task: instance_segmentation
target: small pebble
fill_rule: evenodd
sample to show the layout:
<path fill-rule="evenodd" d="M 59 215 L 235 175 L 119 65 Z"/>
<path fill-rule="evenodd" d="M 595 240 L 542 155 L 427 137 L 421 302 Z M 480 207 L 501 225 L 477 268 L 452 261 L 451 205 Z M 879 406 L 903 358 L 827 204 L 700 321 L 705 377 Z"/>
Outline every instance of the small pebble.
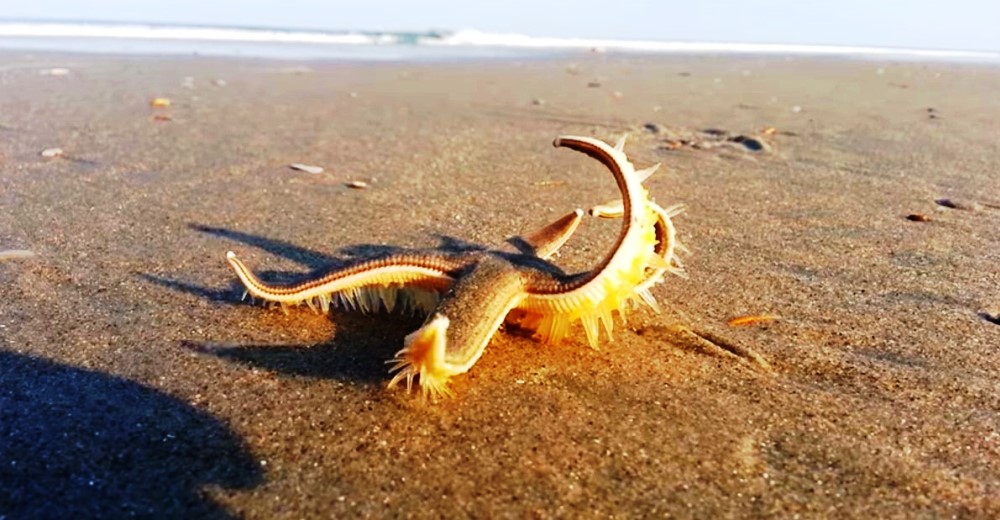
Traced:
<path fill-rule="evenodd" d="M 799 113 L 802 111 L 802 107 L 798 105 L 794 105 L 791 110 L 795 113 Z"/>
<path fill-rule="evenodd" d="M 170 99 L 162 97 L 153 98 L 150 102 L 150 105 L 155 108 L 163 108 L 170 107 L 171 103 Z"/>
<path fill-rule="evenodd" d="M 361 181 L 350 181 L 345 183 L 345 187 L 346 186 L 353 189 L 366 189 L 370 186 L 367 182 Z"/>
<path fill-rule="evenodd" d="M 665 128 L 661 125 L 657 123 L 653 122 L 648 122 L 643 125 L 643 129 L 653 134 L 659 134 L 664 132 Z"/>
<path fill-rule="evenodd" d="M 51 158 L 58 157 L 63 155 L 63 150 L 60 148 L 49 148 L 44 150 L 40 152 L 41 157 Z"/>
<path fill-rule="evenodd" d="M 591 81 L 587 83 L 587 87 L 592 88 L 599 88 L 601 85 L 601 83 L 597 81 Z"/>
<path fill-rule="evenodd" d="M 289 165 L 291 169 L 313 174 L 318 174 L 323 172 L 325 170 L 319 166 L 308 165 L 299 163 L 294 163 Z"/>
<path fill-rule="evenodd" d="M 980 318 L 996 325 L 1000 325 L 1000 312 L 996 308 L 980 311 L 978 314 Z"/>
<path fill-rule="evenodd" d="M 770 152 L 771 150 L 770 146 L 763 141 L 755 138 L 743 135 L 738 135 L 729 139 L 729 141 L 740 144 L 747 150 L 755 152 Z"/>
<path fill-rule="evenodd" d="M 228 84 L 227 83 L 224 79 L 217 79 L 213 81 L 213 84 L 218 87 L 224 87 Z"/>
<path fill-rule="evenodd" d="M 927 222 L 932 221 L 930 217 L 924 214 L 915 213 L 907 215 L 906 219 L 910 221 L 917 222 Z"/>
<path fill-rule="evenodd" d="M 943 207 L 954 209 L 972 211 L 982 211 L 983 206 L 974 202 L 971 203 L 959 201 L 947 198 L 940 198 L 935 200 L 935 203 Z"/>
<path fill-rule="evenodd" d="M 539 98 L 535 98 L 532 100 L 532 104 L 536 106 L 544 106 L 547 102 L 543 99 Z"/>
<path fill-rule="evenodd" d="M 65 76 L 70 73 L 69 69 L 65 68 L 51 68 L 49 69 L 45 69 L 38 72 L 42 75 L 55 76 Z"/>

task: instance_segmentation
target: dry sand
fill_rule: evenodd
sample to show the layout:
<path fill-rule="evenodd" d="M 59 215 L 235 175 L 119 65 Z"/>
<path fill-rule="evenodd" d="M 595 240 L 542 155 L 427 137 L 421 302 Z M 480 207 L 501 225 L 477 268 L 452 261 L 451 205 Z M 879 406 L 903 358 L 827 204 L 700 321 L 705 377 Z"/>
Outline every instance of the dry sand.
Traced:
<path fill-rule="evenodd" d="M 763 58 L 651 58 L 590 55 L 559 61 L 377 65 L 8 54 L 0 55 L 0 249 L 31 249 L 37 256 L 0 262 L 0 518 L 120 516 L 289 518 L 386 516 L 567 517 L 1000 517 L 1000 294 L 1000 69 L 994 66 Z M 634 135 L 627 149 L 638 166 L 665 163 L 647 185 L 657 202 L 688 206 L 676 223 L 689 255 L 689 279 L 673 278 L 653 291 L 667 310 L 635 312 L 613 342 L 591 351 L 580 328 L 559 345 L 541 345 L 522 335 L 500 332 L 474 370 L 454 380 L 456 398 L 432 405 L 399 391 L 386 391 L 385 364 L 421 318 L 279 311 L 245 303 L 223 256 L 232 249 L 270 280 L 293 280 L 348 257 L 389 246 L 493 245 L 580 206 L 604 202 L 616 195 L 609 174 L 581 155 L 549 146 L 560 133 L 613 139 L 625 131 Z M 617 225 L 587 220 L 557 263 L 583 270 L 603 253 Z M 765 140 L 771 151 L 751 152 L 739 144 L 675 148 L 679 139 L 724 139 L 734 134 Z M 773 323 L 731 328 L 731 317 L 777 315 Z M 289 169 L 291 163 L 322 166 L 320 175 Z M 38 73 L 52 66 L 70 69 L 63 77 Z M 749 360 L 754 352 L 768 361 L 771 371 Z M 170 107 L 150 107 L 156 97 L 169 98 Z M 62 148 L 62 156 L 40 157 L 48 148 Z M 366 181 L 368 189 L 351 190 L 348 181 Z"/>

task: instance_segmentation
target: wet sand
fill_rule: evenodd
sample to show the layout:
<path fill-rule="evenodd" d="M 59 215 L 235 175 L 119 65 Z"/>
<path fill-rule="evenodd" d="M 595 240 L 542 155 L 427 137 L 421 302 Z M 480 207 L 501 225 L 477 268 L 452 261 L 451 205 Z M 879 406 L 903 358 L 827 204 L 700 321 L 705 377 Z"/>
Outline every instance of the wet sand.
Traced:
<path fill-rule="evenodd" d="M 239 60 L 118 58 L 0 54 L 0 250 L 32 250 L 36 256 L 0 261 L 0 517 L 109 516 L 292 518 L 413 516 L 542 517 L 1000 517 L 1000 114 L 1000 68 L 987 65 L 761 58 L 584 56 L 546 61 L 380 65 Z M 392 247 L 493 246 L 568 212 L 616 197 L 610 175 L 584 156 L 550 147 L 554 136 L 573 133 L 613 140 L 626 131 L 633 136 L 626 150 L 638 166 L 665 163 L 647 185 L 658 203 L 687 205 L 676 221 L 689 274 L 653 289 L 665 312 L 637 311 L 600 350 L 591 350 L 580 327 L 558 345 L 540 345 L 524 334 L 500 331 L 476 366 L 451 385 L 458 397 L 435 404 L 386 388 L 386 364 L 420 317 L 272 310 L 245 302 L 223 255 L 231 249 L 270 281 L 292 281 L 360 254 Z M 615 223 L 586 220 L 556 262 L 570 270 L 586 269 L 602 255 L 617 230 Z M 735 327 L 728 320 L 760 314 L 778 319 Z M 291 163 L 323 166 L 320 175 L 291 169 Z M 156 97 L 170 99 L 170 107 L 150 107 Z"/>

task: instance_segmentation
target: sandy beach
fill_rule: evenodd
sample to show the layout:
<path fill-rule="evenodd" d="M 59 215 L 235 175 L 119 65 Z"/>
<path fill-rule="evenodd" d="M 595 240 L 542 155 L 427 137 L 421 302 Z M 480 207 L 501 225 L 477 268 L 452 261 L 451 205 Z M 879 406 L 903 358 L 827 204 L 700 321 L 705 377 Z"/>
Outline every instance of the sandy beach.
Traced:
<path fill-rule="evenodd" d="M 1000 518 L 1000 68 L 994 65 L 761 57 L 663 57 L 592 54 L 545 60 L 382 64 L 64 55 L 0 53 L 0 250 L 31 250 L 35 256 L 0 261 L 0 519 L 68 517 L 305 518 L 353 517 Z M 550 146 L 554 137 L 571 133 L 612 141 L 629 133 L 626 151 L 638 167 L 664 163 L 646 185 L 658 204 L 687 206 L 676 221 L 688 278 L 672 277 L 653 291 L 665 311 L 637 310 L 595 351 L 579 326 L 559 344 L 543 345 L 523 334 L 500 330 L 475 368 L 452 383 L 457 397 L 432 404 L 399 389 L 387 390 L 387 361 L 422 320 L 420 316 L 273 309 L 247 302 L 224 254 L 232 249 L 266 280 L 290 283 L 359 255 L 392 247 L 500 246 L 506 238 L 617 196 L 611 176 L 587 157 Z M 616 222 L 587 219 L 555 262 L 569 271 L 586 270 L 603 255 L 618 229 Z M 292 163 L 322 166 L 319 174 L 289 169 Z M 730 319 L 767 315 L 741 326 Z"/>

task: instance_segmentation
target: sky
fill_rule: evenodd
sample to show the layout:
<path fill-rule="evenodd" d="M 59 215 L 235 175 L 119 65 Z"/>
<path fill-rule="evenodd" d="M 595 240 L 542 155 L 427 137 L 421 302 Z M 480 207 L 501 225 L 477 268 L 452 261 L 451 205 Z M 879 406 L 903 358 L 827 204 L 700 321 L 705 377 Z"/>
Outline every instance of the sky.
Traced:
<path fill-rule="evenodd" d="M 1000 0 L 574 0 L 363 0 L 357 1 L 319 0 L 0 0 L 0 19 L 119 21 L 338 30 L 405 31 L 478 29 L 482 31 L 558 37 L 758 43 L 820 44 L 936 49 L 1000 51 Z"/>

